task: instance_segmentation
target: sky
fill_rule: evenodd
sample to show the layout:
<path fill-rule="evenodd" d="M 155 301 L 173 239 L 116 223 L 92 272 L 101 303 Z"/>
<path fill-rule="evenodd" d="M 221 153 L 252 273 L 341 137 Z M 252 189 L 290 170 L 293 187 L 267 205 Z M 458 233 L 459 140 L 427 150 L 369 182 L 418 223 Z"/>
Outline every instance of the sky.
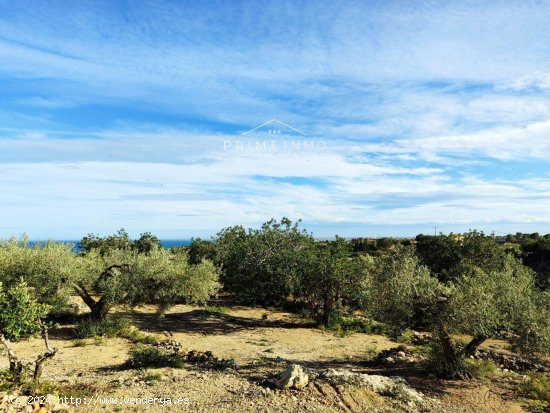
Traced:
<path fill-rule="evenodd" d="M 166 240 L 210 236 L 230 225 L 257 226 L 271 218 L 299 220 L 316 236 L 413 236 L 418 233 L 459 232 L 474 228 L 498 234 L 514 231 L 550 233 L 550 1 L 243 1 L 0 1 L 0 238 L 27 233 L 31 239 L 78 239 L 88 233 L 110 234 L 123 227 L 134 237 L 147 230 Z"/>

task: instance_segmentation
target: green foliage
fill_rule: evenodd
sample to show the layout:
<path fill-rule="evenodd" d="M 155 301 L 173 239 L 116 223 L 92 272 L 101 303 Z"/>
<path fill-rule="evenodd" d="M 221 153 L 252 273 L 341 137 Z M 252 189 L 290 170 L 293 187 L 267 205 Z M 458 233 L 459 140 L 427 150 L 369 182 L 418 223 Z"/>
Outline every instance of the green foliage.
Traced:
<path fill-rule="evenodd" d="M 379 238 L 355 238 L 350 240 L 351 251 L 355 254 L 367 253 L 372 256 L 380 256 L 392 251 L 401 246 L 406 246 L 410 245 L 410 240 L 406 239 L 393 238 L 389 237 L 383 237 Z"/>
<path fill-rule="evenodd" d="M 410 329 L 405 329 L 405 330 L 401 332 L 400 336 L 398 337 L 398 341 L 402 343 L 411 344 L 414 337 L 413 331 Z"/>
<path fill-rule="evenodd" d="M 332 313 L 326 326 L 327 329 L 338 332 L 347 333 L 381 334 L 382 334 L 384 330 L 383 325 L 373 320 L 360 317 L 346 316 L 342 316 L 338 310 Z"/>
<path fill-rule="evenodd" d="M 184 364 L 183 358 L 179 355 L 159 347 L 138 344 L 131 350 L 129 359 L 127 365 L 132 368 L 144 369 L 145 368 L 155 368 L 166 367 L 181 368 Z"/>
<path fill-rule="evenodd" d="M 178 254 L 174 256 L 169 256 L 165 250 L 160 250 L 151 255 L 152 259 L 157 259 L 157 268 L 154 274 L 146 276 L 146 282 L 149 299 L 157 305 L 161 314 L 165 312 L 168 308 L 176 302 L 192 303 L 199 304 L 204 303 L 213 295 L 217 293 L 221 286 L 219 282 L 219 269 L 212 262 L 205 260 L 195 265 L 189 265 L 187 254 Z"/>
<path fill-rule="evenodd" d="M 318 243 L 308 249 L 308 255 L 304 254 L 303 266 L 310 269 L 302 272 L 301 277 L 298 281 L 295 296 L 305 302 L 311 316 L 323 325 L 329 324 L 331 315 L 335 312 L 340 312 L 343 307 L 348 306 L 357 307 L 357 303 L 363 298 L 361 293 L 366 284 L 366 269 L 369 262 L 364 257 L 354 258 L 350 257 L 349 243 L 344 238 L 336 237 L 335 241 L 326 243 Z"/>
<path fill-rule="evenodd" d="M 222 266 L 222 281 L 226 289 L 234 294 L 237 299 L 246 303 L 259 303 L 265 305 L 281 305 L 294 293 L 297 284 L 304 272 L 311 270 L 309 251 L 315 241 L 311 235 L 298 227 L 299 222 L 294 224 L 287 218 L 283 218 L 280 223 L 274 220 L 267 221 L 260 229 L 251 229 L 245 230 L 241 225 L 222 230 L 217 236 L 217 260 Z"/>
<path fill-rule="evenodd" d="M 102 255 L 114 250 L 132 250 L 138 253 L 147 254 L 156 249 L 162 248 L 160 241 L 157 237 L 148 232 L 143 233 L 137 240 L 131 240 L 128 234 L 124 229 L 120 229 L 115 234 L 103 237 L 95 234 L 89 234 L 82 239 L 79 243 L 81 253 L 86 254 L 94 250 L 98 251 Z"/>
<path fill-rule="evenodd" d="M 550 376 L 546 373 L 529 373 L 526 380 L 520 385 L 520 391 L 524 394 L 531 399 L 538 400 L 544 403 L 546 407 L 550 406 Z"/>
<path fill-rule="evenodd" d="M 5 335 L 8 339 L 15 340 L 36 336 L 40 333 L 43 320 L 47 314 L 48 310 L 48 306 L 37 302 L 25 280 L 21 279 L 16 283 L 5 290 L 0 282 L 0 333 Z"/>
<path fill-rule="evenodd" d="M 103 337 L 113 338 L 114 337 L 123 337 L 129 334 L 131 326 L 130 322 L 126 319 L 121 317 L 113 316 L 114 317 L 109 317 L 103 320 L 96 320 L 89 318 L 82 319 L 77 325 L 75 329 L 75 335 L 80 338 Z"/>
<path fill-rule="evenodd" d="M 148 232 L 139 235 L 141 237 L 134 241 L 132 246 L 134 250 L 135 250 L 139 253 L 144 254 L 149 254 L 151 251 L 162 248 L 162 245 L 159 239 L 155 236 Z"/>
<path fill-rule="evenodd" d="M 150 334 L 146 334 L 142 332 L 135 328 L 132 328 L 124 337 L 128 339 L 132 342 L 136 344 L 148 344 L 152 345 L 158 343 L 159 339 L 155 336 Z"/>
<path fill-rule="evenodd" d="M 366 269 L 370 262 L 369 258 L 363 257 L 351 258 L 350 243 L 339 236 L 333 241 L 321 242 L 315 241 L 311 235 L 299 228 L 299 223 L 294 224 L 284 217 L 280 223 L 273 220 L 268 221 L 258 230 L 235 227 L 229 228 L 218 234 L 216 245 L 218 252 L 217 259 L 222 265 L 224 286 L 242 302 L 280 306 L 291 300 L 296 304 L 305 306 L 311 316 L 321 324 L 328 325 L 330 314 L 348 307 L 356 308 L 362 299 Z"/>
<path fill-rule="evenodd" d="M 541 289 L 550 289 L 550 236 L 546 237 L 540 237 L 533 239 L 528 239 L 521 243 L 521 252 L 523 263 L 533 269 L 537 273 L 536 282 L 537 286 Z"/>
<path fill-rule="evenodd" d="M 113 250 L 131 250 L 133 243 L 128 234 L 124 229 L 119 229 L 116 234 L 103 237 L 91 233 L 84 237 L 82 239 L 79 243 L 80 252 L 85 254 L 96 249 L 101 255 Z"/>
<path fill-rule="evenodd" d="M 397 335 L 402 331 L 416 324 L 416 315 L 419 310 L 430 311 L 437 291 L 440 286 L 437 280 L 432 276 L 427 268 L 419 264 L 418 260 L 412 250 L 400 248 L 392 253 L 377 259 L 370 273 L 370 281 L 365 291 L 365 304 L 367 309 L 376 320 L 387 323 L 390 330 Z"/>
<path fill-rule="evenodd" d="M 437 236 L 417 235 L 416 240 L 416 251 L 421 263 L 427 266 L 432 274 L 443 282 L 451 282 L 462 274 L 467 269 L 473 267 L 480 268 L 487 272 L 500 270 L 500 264 L 505 254 L 492 237 L 486 236 L 483 232 L 471 231 L 461 235 L 453 234 L 445 235 L 441 234 Z"/>
<path fill-rule="evenodd" d="M 401 250 L 377 260 L 368 291 L 370 309 L 375 319 L 386 323 L 397 332 L 415 325 L 415 314 L 421 311 L 427 321 L 426 328 L 434 334 L 434 359 L 441 362 L 440 369 L 448 375 L 470 375 L 463 361 L 487 338 L 497 336 L 502 329 L 514 334 L 513 343 L 517 350 L 525 354 L 543 356 L 550 351 L 549 341 L 550 337 L 548 301 L 534 286 L 533 273 L 511 256 L 504 256 L 497 269 L 489 271 L 472 265 L 464 266 L 462 272 L 443 282 L 432 276 L 427 268 L 419 264 L 418 260 L 411 251 Z M 473 338 L 466 346 L 452 341 L 452 334 L 470 334 Z M 494 268 L 485 261 L 486 269 Z"/>
<path fill-rule="evenodd" d="M 219 271 L 210 261 L 204 261 L 196 265 L 190 265 L 185 254 L 172 255 L 166 249 L 153 249 L 146 255 L 133 250 L 111 250 L 103 254 L 96 250 L 91 251 L 81 258 L 82 264 L 81 270 L 76 281 L 76 290 L 83 299 L 90 307 L 95 318 L 102 319 L 114 305 L 124 305 L 132 307 L 145 302 L 157 304 L 160 312 L 164 312 L 177 301 L 192 303 L 204 302 L 221 287 L 218 282 Z"/>
<path fill-rule="evenodd" d="M 466 373 L 470 376 L 477 379 L 490 378 L 497 374 L 498 370 L 498 366 L 494 362 L 490 361 L 483 360 L 465 359 L 463 368 Z"/>
<path fill-rule="evenodd" d="M 228 307 L 222 306 L 208 306 L 204 308 L 204 312 L 222 315 L 226 315 L 229 314 L 230 310 Z"/>
<path fill-rule="evenodd" d="M 82 339 L 77 339 L 73 341 L 73 347 L 84 347 L 88 345 L 88 342 L 86 340 Z"/>
<path fill-rule="evenodd" d="M 76 271 L 76 264 L 75 257 L 72 251 L 72 245 L 50 241 L 30 246 L 27 238 L 23 237 L 18 240 L 14 238 L 6 241 L 0 241 L 0 281 L 7 287 L 17 282 L 22 278 L 33 288 L 36 298 L 39 302 L 48 304 L 53 311 L 62 311 L 66 304 L 69 291 L 70 280 Z"/>
<path fill-rule="evenodd" d="M 186 248 L 188 255 L 188 259 L 190 264 L 198 264 L 204 260 L 214 261 L 216 258 L 216 245 L 212 242 L 204 240 L 200 238 L 193 238 L 191 244 L 188 246 Z"/>

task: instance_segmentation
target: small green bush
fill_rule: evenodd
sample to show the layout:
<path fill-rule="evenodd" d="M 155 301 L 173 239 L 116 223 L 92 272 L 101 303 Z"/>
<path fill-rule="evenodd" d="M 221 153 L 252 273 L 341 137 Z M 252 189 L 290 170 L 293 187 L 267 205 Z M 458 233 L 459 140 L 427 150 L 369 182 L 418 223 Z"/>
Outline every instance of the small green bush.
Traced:
<path fill-rule="evenodd" d="M 520 389 L 527 397 L 544 402 L 546 402 L 547 406 L 550 405 L 550 376 L 544 373 L 529 373 L 528 376 L 528 380 L 521 384 Z"/>
<path fill-rule="evenodd" d="M 159 373 L 155 373 L 147 372 L 144 376 L 143 378 L 145 382 L 157 382 L 161 381 L 163 376 Z"/>
<path fill-rule="evenodd" d="M 133 328 L 123 337 L 126 338 L 132 342 L 136 344 L 156 344 L 159 340 L 156 336 L 148 334 L 146 334 L 142 332 L 137 329 Z"/>
<path fill-rule="evenodd" d="M 345 334 L 355 333 L 376 334 L 382 334 L 384 330 L 383 325 L 375 321 L 364 318 L 349 316 L 342 316 L 335 313 L 329 318 L 329 323 L 326 328 L 332 331 L 341 332 Z"/>
<path fill-rule="evenodd" d="M 73 341 L 73 347 L 84 347 L 88 345 L 88 343 L 83 339 L 77 339 Z"/>
<path fill-rule="evenodd" d="M 456 366 L 458 372 L 462 378 L 475 378 L 479 379 L 484 378 L 489 378 L 493 376 L 497 373 L 498 369 L 497 365 L 491 361 L 479 360 L 467 358 L 460 358 L 460 364 Z M 420 349 L 427 352 L 427 359 L 425 363 L 425 366 L 427 370 L 444 377 L 446 373 L 445 355 L 441 347 L 435 341 L 429 345 L 420 346 Z"/>
<path fill-rule="evenodd" d="M 480 379 L 483 378 L 489 378 L 495 375 L 498 370 L 497 366 L 494 362 L 482 360 L 464 359 L 464 371 L 469 375 L 474 378 Z"/>
<path fill-rule="evenodd" d="M 410 344 L 412 342 L 414 335 L 413 336 L 413 331 L 410 329 L 405 329 L 405 330 L 401 332 L 400 336 L 398 337 L 398 341 L 402 343 Z"/>
<path fill-rule="evenodd" d="M 158 347 L 138 344 L 131 350 L 129 359 L 127 363 L 128 367 L 141 369 L 148 368 L 153 368 L 166 367 L 181 368 L 184 364 L 184 360 L 178 355 Z"/>
<path fill-rule="evenodd" d="M 129 333 L 131 326 L 129 321 L 121 317 L 111 317 L 100 321 L 87 318 L 79 321 L 75 329 L 75 333 L 78 338 L 103 337 L 104 336 L 109 338 L 118 337 L 123 337 Z"/>
<path fill-rule="evenodd" d="M 222 306 L 208 306 L 204 308 L 204 311 L 210 313 L 222 315 L 226 315 L 229 314 L 230 309 L 228 307 Z"/>
<path fill-rule="evenodd" d="M 11 340 L 18 340 L 35 336 L 39 334 L 41 330 L 42 321 L 46 316 L 50 306 L 38 302 L 31 292 L 25 281 L 21 278 L 19 281 L 11 286 L 5 291 L 1 282 L 0 285 L 0 329 L 7 338 Z"/>

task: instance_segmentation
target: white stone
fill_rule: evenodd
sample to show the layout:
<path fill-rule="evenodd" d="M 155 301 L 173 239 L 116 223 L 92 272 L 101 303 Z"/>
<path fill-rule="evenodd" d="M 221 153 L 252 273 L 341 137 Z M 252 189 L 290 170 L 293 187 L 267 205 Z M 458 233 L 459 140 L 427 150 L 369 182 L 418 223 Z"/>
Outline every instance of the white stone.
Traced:
<path fill-rule="evenodd" d="M 288 366 L 279 376 L 275 383 L 276 387 L 280 389 L 292 388 L 295 389 L 301 389 L 305 387 L 309 382 L 309 378 L 307 374 L 300 365 L 294 364 Z"/>

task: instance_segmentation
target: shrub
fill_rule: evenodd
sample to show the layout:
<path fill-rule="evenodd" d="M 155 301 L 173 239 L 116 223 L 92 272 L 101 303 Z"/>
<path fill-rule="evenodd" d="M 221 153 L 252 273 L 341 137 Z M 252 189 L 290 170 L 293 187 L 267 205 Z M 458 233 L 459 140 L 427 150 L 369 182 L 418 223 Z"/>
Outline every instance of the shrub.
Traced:
<path fill-rule="evenodd" d="M 73 347 L 84 347 L 88 345 L 88 343 L 83 339 L 77 339 L 73 341 Z"/>
<path fill-rule="evenodd" d="M 494 362 L 490 361 L 483 360 L 465 359 L 464 364 L 463 370 L 470 376 L 478 379 L 485 378 L 489 378 L 495 375 L 498 370 L 497 366 Z"/>
<path fill-rule="evenodd" d="M 406 330 L 402 331 L 398 338 L 397 338 L 399 342 L 408 344 L 412 343 L 412 341 L 414 337 L 413 331 L 410 329 L 404 329 Z"/>
<path fill-rule="evenodd" d="M 547 405 L 550 404 L 550 376 L 544 373 L 529 373 L 528 378 L 525 382 L 521 384 L 520 389 L 527 397 L 547 403 Z"/>
<path fill-rule="evenodd" d="M 16 340 L 35 336 L 40 333 L 42 320 L 47 314 L 49 306 L 38 303 L 24 280 L 21 279 L 5 291 L 0 282 L 0 331 L 7 339 Z"/>
<path fill-rule="evenodd" d="M 124 337 L 136 344 L 155 344 L 159 341 L 157 337 L 153 335 L 147 334 L 144 333 L 135 328 L 132 328 Z"/>
<path fill-rule="evenodd" d="M 326 327 L 328 330 L 339 331 L 350 333 L 379 334 L 383 334 L 383 325 L 373 320 L 360 317 L 346 316 L 341 315 L 336 311 L 330 315 L 328 324 Z"/>
<path fill-rule="evenodd" d="M 131 326 L 130 322 L 124 318 L 115 316 L 101 320 L 96 320 L 89 318 L 85 318 L 78 323 L 75 329 L 75 333 L 77 337 L 81 338 L 100 337 L 105 336 L 110 338 L 115 337 L 121 337 L 125 336 L 129 333 Z"/>
<path fill-rule="evenodd" d="M 230 309 L 228 307 L 222 306 L 208 306 L 204 308 L 204 311 L 210 313 L 222 315 L 226 315 L 229 314 Z"/>
<path fill-rule="evenodd" d="M 533 274 L 513 257 L 505 256 L 498 271 L 486 272 L 483 268 L 474 266 L 463 266 L 464 272 L 444 283 L 431 274 L 427 267 L 421 265 L 410 250 L 397 250 L 393 253 L 377 260 L 367 292 L 368 299 L 364 301 L 370 305 L 373 316 L 378 320 L 383 321 L 395 331 L 402 331 L 415 325 L 415 315 L 420 308 L 426 317 L 427 329 L 432 335 L 436 369 L 449 378 L 466 378 L 472 376 L 465 362 L 486 339 L 497 336 L 503 327 L 513 335 L 511 340 L 517 350 L 526 355 L 543 356 L 549 353 L 550 331 L 550 306 L 540 292 L 534 288 Z M 468 334 L 471 338 L 467 345 L 454 339 L 455 334 Z"/>
<path fill-rule="evenodd" d="M 147 368 L 172 367 L 177 368 L 183 367 L 184 361 L 181 356 L 167 350 L 157 347 L 138 344 L 131 351 L 129 360 L 127 361 L 127 365 L 132 368 L 138 368 L 140 369 Z"/>

